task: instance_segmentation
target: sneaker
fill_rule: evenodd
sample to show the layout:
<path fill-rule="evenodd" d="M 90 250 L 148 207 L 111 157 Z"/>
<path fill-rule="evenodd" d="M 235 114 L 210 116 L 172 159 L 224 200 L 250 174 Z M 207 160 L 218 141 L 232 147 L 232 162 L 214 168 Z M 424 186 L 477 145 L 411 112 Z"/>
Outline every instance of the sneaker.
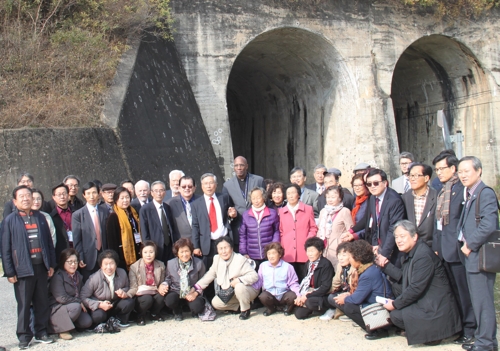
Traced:
<path fill-rule="evenodd" d="M 122 322 L 120 319 L 116 318 L 113 324 L 115 325 L 113 326 L 116 326 L 120 328 L 126 328 L 130 326 L 130 324 L 128 323 Z"/>
<path fill-rule="evenodd" d="M 335 309 L 328 309 L 323 315 L 318 318 L 321 320 L 327 321 L 332 319 L 335 313 Z"/>
<path fill-rule="evenodd" d="M 29 341 L 23 341 L 19 342 L 19 349 L 24 350 L 24 349 L 28 349 L 31 344 L 32 340 L 33 341 L 32 339 Z"/>
<path fill-rule="evenodd" d="M 45 334 L 40 337 L 36 337 L 34 338 L 34 342 L 38 343 L 42 343 L 46 344 L 53 343 L 54 341 L 54 339 L 53 339 L 46 334 Z"/>
<path fill-rule="evenodd" d="M 68 332 L 64 332 L 59 334 L 59 338 L 63 339 L 64 340 L 71 340 L 73 338 L 71 334 Z"/>
<path fill-rule="evenodd" d="M 342 316 L 340 316 L 339 319 L 340 321 L 347 322 L 352 321 L 348 316 L 344 315 Z"/>

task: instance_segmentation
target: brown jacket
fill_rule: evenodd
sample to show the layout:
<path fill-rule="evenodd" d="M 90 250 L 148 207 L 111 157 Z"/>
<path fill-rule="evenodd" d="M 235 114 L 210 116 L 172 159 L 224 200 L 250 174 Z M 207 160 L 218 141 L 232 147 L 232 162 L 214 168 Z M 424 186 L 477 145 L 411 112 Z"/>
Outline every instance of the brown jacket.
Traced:
<path fill-rule="evenodd" d="M 130 297 L 134 297 L 137 292 L 139 286 L 146 284 L 146 271 L 145 264 L 142 258 L 141 258 L 130 266 L 129 277 L 130 288 L 126 294 Z M 165 278 L 165 266 L 163 262 L 156 260 L 153 262 L 154 266 L 154 270 L 155 284 L 157 288 L 164 280 Z"/>

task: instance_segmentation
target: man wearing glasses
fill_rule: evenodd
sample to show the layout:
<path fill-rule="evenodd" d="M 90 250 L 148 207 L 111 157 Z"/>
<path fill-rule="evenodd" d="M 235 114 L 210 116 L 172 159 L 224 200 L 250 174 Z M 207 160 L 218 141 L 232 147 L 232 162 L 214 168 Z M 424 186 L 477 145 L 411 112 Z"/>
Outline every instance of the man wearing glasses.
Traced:
<path fill-rule="evenodd" d="M 68 204 L 71 209 L 72 213 L 83 207 L 84 205 L 83 201 L 77 196 L 79 189 L 80 184 L 80 180 L 77 176 L 73 175 L 68 175 L 63 179 L 63 183 L 68 187 L 69 191 L 69 202 Z"/>
<path fill-rule="evenodd" d="M 189 176 L 183 176 L 180 180 L 180 196 L 177 196 L 171 199 L 167 202 L 171 211 L 173 219 L 173 224 L 181 237 L 191 239 L 192 235 L 192 214 L 191 205 L 193 201 L 200 197 L 194 194 L 196 189 L 195 180 Z"/>
<path fill-rule="evenodd" d="M 399 162 L 401 171 L 403 175 L 401 177 L 397 178 L 392 181 L 392 187 L 397 193 L 402 194 L 406 193 L 411 188 L 410 181 L 408 175 L 408 171 L 410 164 L 414 162 L 414 155 L 409 152 L 402 152 L 399 157 Z"/>
<path fill-rule="evenodd" d="M 61 183 L 52 188 L 52 201 L 54 206 L 51 212 L 49 213 L 53 221 L 56 231 L 56 244 L 55 248 L 56 256 L 58 258 L 62 251 L 73 246 L 72 217 L 73 212 L 69 206 L 69 189 L 65 184 Z"/>
<path fill-rule="evenodd" d="M 428 165 L 420 163 L 414 163 L 408 168 L 411 190 L 402 195 L 402 199 L 405 205 L 408 220 L 416 226 L 419 239 L 423 241 L 430 247 L 432 247 L 433 238 L 433 234 L 436 226 L 435 215 L 437 200 L 437 191 L 429 186 L 429 182 L 432 175 L 432 168 Z"/>

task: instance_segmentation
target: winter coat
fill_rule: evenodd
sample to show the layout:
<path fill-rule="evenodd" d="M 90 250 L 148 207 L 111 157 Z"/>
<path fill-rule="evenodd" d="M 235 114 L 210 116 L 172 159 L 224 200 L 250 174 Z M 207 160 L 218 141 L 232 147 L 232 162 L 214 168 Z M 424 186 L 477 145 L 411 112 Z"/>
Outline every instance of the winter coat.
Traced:
<path fill-rule="evenodd" d="M 260 225 L 258 222 L 253 212 L 252 208 L 244 212 L 239 231 L 240 239 L 239 250 L 242 255 L 249 255 L 250 258 L 260 260 L 266 259 L 264 251 L 264 247 L 271 242 L 279 242 L 280 238 L 279 233 L 279 217 L 276 211 L 265 206 Z"/>
<path fill-rule="evenodd" d="M 169 285 L 169 292 L 173 292 L 180 293 L 180 272 L 179 259 L 176 257 L 168 261 L 165 279 L 165 283 Z M 188 275 L 189 283 L 190 287 L 193 287 L 195 283 L 199 280 L 205 275 L 206 269 L 204 264 L 202 260 L 193 256 L 192 260 L 193 260 L 188 270 Z"/>
<path fill-rule="evenodd" d="M 96 273 L 92 274 L 87 281 L 81 291 L 81 298 L 85 306 L 95 312 L 99 307 L 99 303 L 105 301 L 109 301 L 112 303 L 117 301 L 120 299 L 114 292 L 113 299 L 107 279 L 100 268 Z M 114 291 L 121 289 L 125 292 L 128 292 L 129 288 L 129 282 L 126 271 L 121 268 L 117 268 L 115 272 L 114 283 Z"/>

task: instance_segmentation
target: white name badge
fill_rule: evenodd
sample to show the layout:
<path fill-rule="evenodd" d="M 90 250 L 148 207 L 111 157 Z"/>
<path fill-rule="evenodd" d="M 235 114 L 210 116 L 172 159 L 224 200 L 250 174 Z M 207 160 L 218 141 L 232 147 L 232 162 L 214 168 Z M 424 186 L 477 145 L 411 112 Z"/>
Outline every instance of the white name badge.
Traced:
<path fill-rule="evenodd" d="M 135 242 L 136 244 L 141 243 L 141 238 L 140 233 L 135 232 L 134 235 Z"/>
<path fill-rule="evenodd" d="M 373 221 L 373 217 L 371 217 L 369 223 L 369 228 L 372 228 Z"/>
<path fill-rule="evenodd" d="M 72 231 L 68 230 L 67 233 L 68 240 L 69 242 L 73 242 L 73 235 Z"/>
<path fill-rule="evenodd" d="M 437 230 L 442 231 L 442 224 L 440 220 L 437 220 L 437 222 L 436 226 Z"/>

